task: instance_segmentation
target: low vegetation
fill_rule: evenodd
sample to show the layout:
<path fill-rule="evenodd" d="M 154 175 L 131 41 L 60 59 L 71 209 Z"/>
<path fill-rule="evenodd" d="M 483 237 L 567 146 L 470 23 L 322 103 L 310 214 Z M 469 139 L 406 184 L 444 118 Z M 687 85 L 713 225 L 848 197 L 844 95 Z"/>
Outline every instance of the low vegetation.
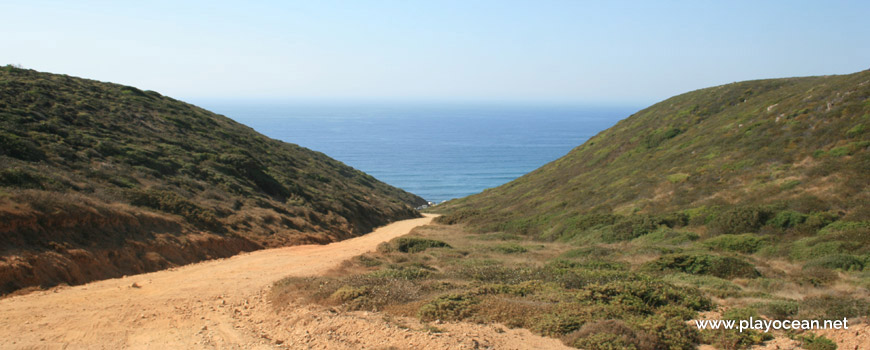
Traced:
<path fill-rule="evenodd" d="M 832 221 L 859 222 L 870 220 L 870 194 L 865 190 L 870 184 L 870 70 L 847 75 L 747 81 L 698 90 L 673 97 L 642 110 L 593 137 L 561 158 L 505 185 L 440 205 L 433 210 L 443 214 L 441 223 L 465 223 L 476 232 L 505 232 L 537 237 L 569 238 L 588 232 L 596 226 L 617 223 L 598 236 L 614 241 L 625 240 L 649 233 L 657 226 L 680 227 L 687 218 L 690 225 L 706 227 L 713 234 L 734 234 L 757 233 L 765 226 L 811 234 Z"/>
<path fill-rule="evenodd" d="M 838 272 L 826 270 L 833 278 L 822 283 L 808 279 L 800 264 L 751 253 L 711 250 L 704 235 L 687 240 L 651 240 L 641 237 L 616 243 L 586 241 L 580 248 L 572 242 L 546 241 L 500 234 L 468 232 L 462 225 L 432 225 L 415 229 L 411 235 L 382 244 L 376 252 L 364 254 L 347 262 L 325 277 L 291 277 L 278 282 L 272 292 L 274 305 L 307 302 L 348 310 L 380 311 L 397 316 L 415 317 L 425 322 L 460 321 L 501 324 L 529 329 L 539 334 L 562 339 L 566 344 L 586 349 L 693 349 L 700 344 L 711 344 L 720 349 L 745 349 L 771 338 L 771 333 L 700 330 L 687 321 L 700 318 L 727 319 L 769 318 L 774 319 L 837 319 L 866 316 L 870 310 L 870 293 L 856 286 L 870 282 L 862 271 Z M 805 341 L 826 344 L 830 341 L 821 336 Z M 723 308 L 728 310 L 720 316 L 707 316 L 711 311 Z M 421 249 L 403 249 L 410 241 Z M 793 337 L 815 337 L 808 333 L 794 333 Z"/>
<path fill-rule="evenodd" d="M 59 283 L 81 283 L 97 276 L 74 278 L 77 260 L 68 253 L 79 249 L 115 253 L 85 259 L 113 263 L 115 268 L 100 269 L 106 278 L 149 270 L 140 263 L 146 254 L 161 261 L 155 266 L 228 255 L 238 251 L 300 243 L 322 243 L 361 234 L 388 222 L 420 215 L 413 209 L 425 201 L 332 159 L 323 154 L 266 137 L 230 119 L 151 91 L 144 91 L 131 87 L 5 66 L 0 68 L 0 238 L 0 294 L 31 285 L 48 286 Z M 182 248 L 195 245 L 186 236 L 204 232 L 212 235 L 210 239 L 247 242 L 219 248 L 172 256 L 158 247 L 167 244 Z M 119 261 L 116 256 L 132 255 L 132 261 Z"/>
<path fill-rule="evenodd" d="M 413 240 L 444 242 L 438 248 L 427 242 L 424 250 L 401 252 L 398 239 L 353 261 L 330 277 L 285 279 L 273 290 L 276 303 L 299 299 L 352 310 L 376 310 L 433 321 L 454 320 L 503 324 L 562 339 L 566 344 L 586 349 L 690 349 L 704 343 L 723 349 L 745 349 L 769 339 L 771 335 L 755 331 L 699 330 L 686 322 L 692 319 L 837 319 L 870 317 L 870 191 L 870 70 L 849 75 L 751 81 L 704 89 L 673 97 L 641 111 L 596 136 L 563 157 L 508 184 L 429 209 L 442 214 L 436 225 L 416 230 Z M 780 333 L 812 349 L 835 349 L 833 341 L 807 332 Z"/>

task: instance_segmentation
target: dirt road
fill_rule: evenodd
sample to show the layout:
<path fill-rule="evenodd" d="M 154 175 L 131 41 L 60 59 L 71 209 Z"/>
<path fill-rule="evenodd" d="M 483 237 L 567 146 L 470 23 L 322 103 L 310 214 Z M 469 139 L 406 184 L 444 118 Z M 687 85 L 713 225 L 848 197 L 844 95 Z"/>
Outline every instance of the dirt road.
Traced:
<path fill-rule="evenodd" d="M 96 282 L 80 286 L 60 288 L 0 300 L 0 349 L 69 349 L 74 348 L 191 349 L 214 348 L 264 349 L 285 348 L 296 349 L 319 348 L 479 348 L 563 348 L 559 341 L 535 336 L 527 331 L 503 329 L 499 327 L 456 323 L 438 325 L 446 332 L 435 334 L 414 328 L 421 326 L 412 320 L 394 320 L 379 314 L 362 312 L 342 313 L 313 306 L 292 306 L 276 310 L 267 299 L 268 291 L 273 282 L 287 275 L 314 275 L 323 273 L 344 260 L 374 249 L 379 243 L 407 233 L 415 227 L 429 223 L 433 216 L 402 221 L 382 227 L 367 235 L 327 245 L 291 247 L 258 251 L 225 259 L 208 261 L 163 271 Z"/>

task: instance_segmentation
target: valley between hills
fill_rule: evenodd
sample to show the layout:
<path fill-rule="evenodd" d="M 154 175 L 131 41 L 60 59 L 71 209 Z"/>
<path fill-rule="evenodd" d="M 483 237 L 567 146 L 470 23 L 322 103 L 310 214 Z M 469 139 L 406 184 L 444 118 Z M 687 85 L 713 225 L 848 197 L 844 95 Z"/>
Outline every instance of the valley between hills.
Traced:
<path fill-rule="evenodd" d="M 4 66 L 0 72 L 0 237 L 2 241 L 0 316 L 3 348 L 441 348 L 726 349 L 863 349 L 870 341 L 870 70 L 847 75 L 747 81 L 697 90 L 662 101 L 622 120 L 555 161 L 502 186 L 423 210 L 412 209 L 426 201 L 316 152 L 267 138 L 227 118 L 151 91 Z M 850 330 L 744 332 L 696 329 L 694 319 L 750 319 L 849 319 Z"/>

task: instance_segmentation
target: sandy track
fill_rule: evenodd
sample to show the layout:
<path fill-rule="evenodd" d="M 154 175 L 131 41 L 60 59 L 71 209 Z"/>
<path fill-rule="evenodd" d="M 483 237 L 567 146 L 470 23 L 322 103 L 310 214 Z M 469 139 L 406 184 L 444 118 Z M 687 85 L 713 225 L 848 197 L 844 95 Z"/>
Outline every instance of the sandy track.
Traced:
<path fill-rule="evenodd" d="M 382 348 L 393 346 L 400 348 L 532 348 L 562 348 L 558 341 L 535 336 L 524 330 L 503 330 L 496 326 L 471 325 L 459 323 L 441 325 L 448 333 L 436 334 L 399 327 L 395 320 L 385 320 L 384 315 L 365 313 L 339 313 L 312 306 L 291 306 L 278 311 L 268 303 L 268 290 L 272 283 L 287 275 L 314 275 L 323 273 L 346 259 L 374 249 L 379 243 L 407 233 L 415 227 L 429 223 L 433 216 L 401 221 L 380 228 L 367 235 L 327 245 L 308 245 L 258 251 L 223 259 L 203 262 L 163 271 L 96 282 L 80 286 L 60 288 L 0 300 L 0 348 L 90 348 L 116 349 L 124 348 L 182 349 L 219 348 L 267 349 L 276 348 Z"/>

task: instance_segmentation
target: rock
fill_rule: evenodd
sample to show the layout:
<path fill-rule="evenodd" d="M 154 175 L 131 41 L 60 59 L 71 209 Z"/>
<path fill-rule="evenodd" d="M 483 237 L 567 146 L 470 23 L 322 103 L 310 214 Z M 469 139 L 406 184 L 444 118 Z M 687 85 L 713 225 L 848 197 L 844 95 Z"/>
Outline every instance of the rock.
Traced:
<path fill-rule="evenodd" d="M 141 285 L 136 282 L 134 282 L 131 286 L 131 288 L 141 288 Z"/>

